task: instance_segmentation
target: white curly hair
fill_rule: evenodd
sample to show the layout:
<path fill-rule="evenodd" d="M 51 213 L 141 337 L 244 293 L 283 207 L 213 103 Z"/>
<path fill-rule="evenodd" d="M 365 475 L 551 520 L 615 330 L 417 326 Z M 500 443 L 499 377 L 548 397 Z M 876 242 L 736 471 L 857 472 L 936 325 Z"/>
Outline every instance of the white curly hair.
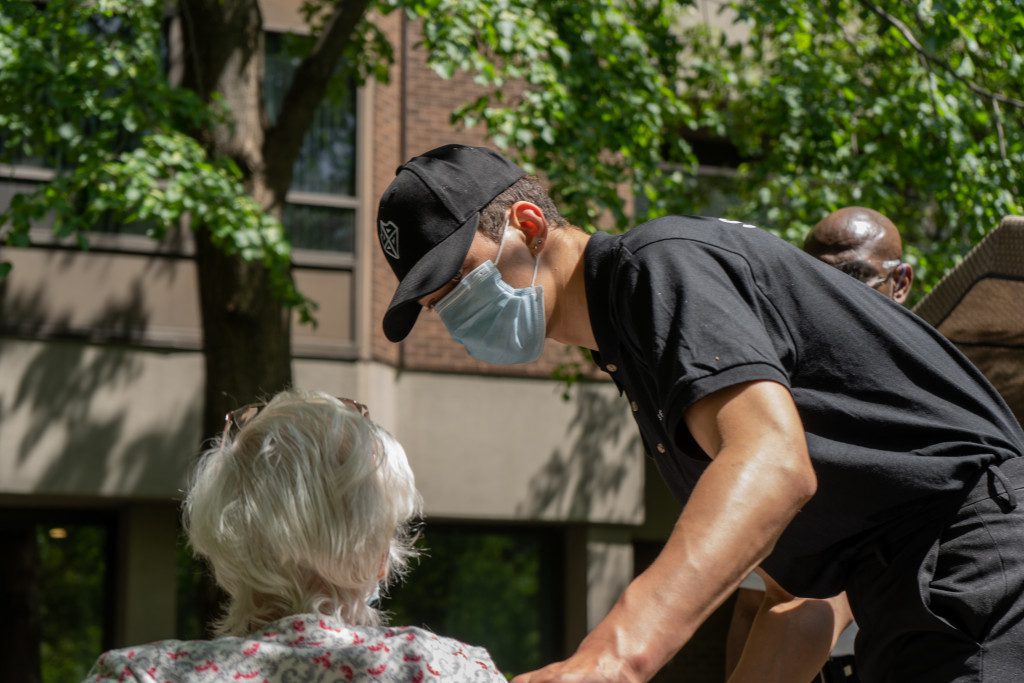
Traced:
<path fill-rule="evenodd" d="M 289 390 L 277 394 L 250 422 L 203 453 L 194 470 L 183 506 L 183 521 L 193 551 L 209 560 L 217 582 L 229 596 L 229 605 L 216 627 L 218 634 L 245 635 L 281 617 L 301 613 L 331 614 L 353 625 L 377 625 L 383 621 L 382 613 L 367 602 L 378 586 L 387 586 L 403 574 L 414 554 L 414 528 L 421 511 L 421 501 L 403 448 L 388 432 L 360 414 L 358 410 L 323 392 Z"/>

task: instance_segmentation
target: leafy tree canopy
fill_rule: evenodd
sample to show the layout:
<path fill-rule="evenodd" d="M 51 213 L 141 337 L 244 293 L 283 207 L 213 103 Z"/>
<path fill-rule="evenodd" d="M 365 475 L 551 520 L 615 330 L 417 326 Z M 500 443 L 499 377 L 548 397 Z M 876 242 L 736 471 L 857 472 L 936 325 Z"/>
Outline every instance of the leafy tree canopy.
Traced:
<path fill-rule="evenodd" d="M 30 225 L 50 216 L 57 236 L 77 238 L 82 247 L 88 246 L 88 233 L 94 226 L 112 221 L 145 223 L 151 236 L 159 239 L 186 214 L 210 227 L 213 241 L 227 253 L 264 262 L 284 303 L 297 306 L 308 317 L 311 304 L 296 291 L 289 275 L 290 249 L 279 222 L 262 211 L 246 191 L 241 173 L 232 159 L 211 157 L 194 134 L 227 119 L 228 113 L 205 106 L 191 91 L 170 86 L 163 65 L 162 3 L 155 0 L 51 0 L 43 6 L 17 0 L 0 3 L 0 109 L 0 162 L 33 162 L 53 168 L 56 177 L 31 192 L 16 195 L 0 217 L 3 241 L 16 246 L 28 246 Z"/>
<path fill-rule="evenodd" d="M 568 216 L 584 226 L 609 213 L 617 226 L 628 227 L 626 185 L 638 193 L 647 216 L 692 209 L 706 181 L 696 178 L 696 160 L 686 140 L 708 135 L 735 143 L 743 159 L 732 187 L 737 197 L 727 214 L 756 222 L 796 243 L 826 213 L 845 205 L 867 205 L 889 215 L 901 226 L 924 292 L 1004 215 L 1021 212 L 1024 146 L 1024 9 L 1017 3 L 953 0 L 906 4 L 892 0 L 736 0 L 724 8 L 721 24 L 736 21 L 732 38 L 701 23 L 683 29 L 681 2 L 576 2 L 423 0 L 412 7 L 424 20 L 425 40 L 433 67 L 444 76 L 459 68 L 475 74 L 488 93 L 456 112 L 454 119 L 467 124 L 483 121 L 493 141 L 527 165 L 544 171 Z"/>
<path fill-rule="evenodd" d="M 777 228 L 789 239 L 796 239 L 827 212 L 848 204 L 870 206 L 892 217 L 901 228 L 923 285 L 917 292 L 922 294 L 1005 214 L 1021 213 L 1024 203 L 1024 8 L 1019 3 L 955 0 L 904 3 L 890 0 L 771 1 L 737 1 L 731 7 L 750 28 L 749 41 L 731 43 L 720 36 L 692 63 L 691 89 L 705 96 L 701 104 L 717 114 L 716 129 L 736 142 L 749 161 L 740 167 L 745 202 L 740 211 Z"/>
<path fill-rule="evenodd" d="M 735 39 L 701 25 L 685 28 L 684 3 L 655 0 L 379 0 L 368 8 L 346 51 L 351 76 L 385 79 L 393 52 L 372 17 L 399 9 L 421 19 L 429 63 L 444 77 L 462 69 L 473 74 L 484 93 L 454 113 L 456 123 L 485 125 L 491 140 L 527 167 L 544 173 L 568 218 L 586 227 L 606 219 L 623 229 L 631 224 L 631 194 L 644 216 L 691 208 L 703 184 L 688 139 L 709 133 L 736 145 L 742 158 L 729 215 L 757 222 L 795 242 L 828 211 L 849 204 L 871 205 L 899 223 L 926 289 L 1004 214 L 1022 211 L 1024 12 L 1017 3 L 952 0 L 907 4 L 889 0 L 735 0 L 728 8 L 742 27 Z M 187 213 L 213 227 L 223 249 L 265 262 L 279 277 L 286 304 L 303 302 L 285 275 L 290 250 L 278 224 L 248 197 L 242 174 L 230 159 L 212 158 L 192 133 L 210 128 L 231 113 L 202 107 L 189 92 L 169 87 L 161 66 L 160 6 L 156 0 L 51 1 L 41 10 L 24 1 L 0 4 L 0 88 L 13 95 L 0 102 L 4 160 L 33 156 L 53 159 L 58 177 L 35 193 L 18 197 L 1 217 L 8 242 L 24 245 L 30 221 L 53 214 L 58 234 L 84 235 L 101 215 L 146 222 L 156 236 Z M 316 36 L 338 4 L 330 0 L 309 0 L 303 5 Z"/>

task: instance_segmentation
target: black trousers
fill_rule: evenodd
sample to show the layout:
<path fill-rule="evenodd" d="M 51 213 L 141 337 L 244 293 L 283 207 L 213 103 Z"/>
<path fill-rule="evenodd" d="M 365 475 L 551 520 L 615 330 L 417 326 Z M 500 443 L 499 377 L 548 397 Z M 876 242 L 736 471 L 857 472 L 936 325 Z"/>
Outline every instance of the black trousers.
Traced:
<path fill-rule="evenodd" d="M 857 564 L 847 591 L 860 630 L 856 642 L 857 673 L 863 683 L 1012 683 L 1024 681 L 1024 458 L 1017 458 L 986 470 L 949 520 L 939 527 L 880 543 Z"/>

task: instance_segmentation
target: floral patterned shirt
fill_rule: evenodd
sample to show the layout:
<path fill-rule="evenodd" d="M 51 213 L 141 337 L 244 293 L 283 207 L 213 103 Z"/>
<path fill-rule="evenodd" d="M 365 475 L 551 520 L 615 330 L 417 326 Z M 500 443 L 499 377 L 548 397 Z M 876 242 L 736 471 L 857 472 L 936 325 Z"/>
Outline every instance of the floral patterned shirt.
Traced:
<path fill-rule="evenodd" d="M 441 680 L 478 682 L 505 681 L 486 650 L 437 635 L 416 627 L 356 627 L 321 615 L 303 614 L 281 619 L 246 637 L 223 637 L 211 640 L 182 641 L 168 640 L 106 652 L 100 656 L 87 677 L 86 683 L 117 681 L 173 682 L 336 683 L 351 681 L 396 681 L 417 683 Z"/>

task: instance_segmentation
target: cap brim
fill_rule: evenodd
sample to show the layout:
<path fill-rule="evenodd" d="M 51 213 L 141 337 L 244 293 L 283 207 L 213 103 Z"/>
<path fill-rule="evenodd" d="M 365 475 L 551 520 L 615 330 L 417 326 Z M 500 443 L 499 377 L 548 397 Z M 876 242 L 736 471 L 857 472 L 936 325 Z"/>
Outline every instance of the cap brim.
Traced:
<path fill-rule="evenodd" d="M 399 284 L 384 316 L 383 327 L 386 337 L 393 342 L 402 341 L 412 329 L 422 308 L 419 302 L 421 298 L 438 290 L 451 280 L 460 270 L 471 245 L 480 218 L 479 211 L 465 221 L 462 225 L 423 256 L 404 277 Z"/>

